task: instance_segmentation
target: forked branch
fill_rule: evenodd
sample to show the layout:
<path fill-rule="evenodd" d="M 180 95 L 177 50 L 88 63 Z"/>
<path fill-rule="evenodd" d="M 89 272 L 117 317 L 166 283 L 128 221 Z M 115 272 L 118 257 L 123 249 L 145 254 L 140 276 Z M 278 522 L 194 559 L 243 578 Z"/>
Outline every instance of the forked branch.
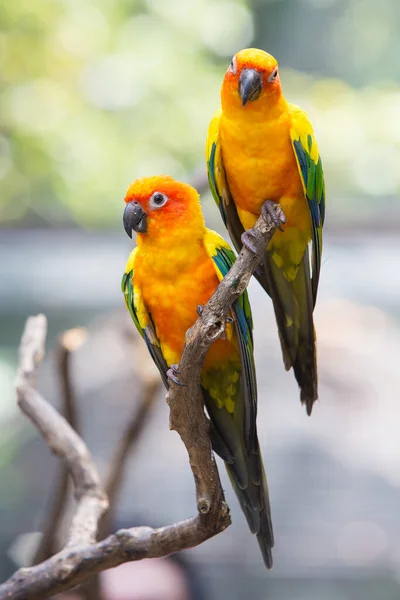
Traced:
<path fill-rule="evenodd" d="M 50 595 L 66 590 L 86 580 L 89 576 L 128 561 L 165 556 L 197 545 L 224 530 L 230 523 L 229 509 L 226 504 L 211 446 L 208 420 L 204 412 L 200 389 L 200 375 L 208 348 L 223 332 L 230 307 L 247 286 L 275 229 L 273 222 L 260 217 L 254 228 L 254 251 L 243 248 L 236 262 L 216 290 L 192 328 L 187 332 L 185 346 L 179 367 L 179 378 L 184 387 L 171 382 L 167 397 L 170 408 L 170 427 L 178 432 L 186 447 L 195 481 L 198 512 L 197 516 L 166 527 L 155 529 L 144 527 L 121 530 L 99 542 L 95 542 L 100 519 L 109 505 L 97 471 L 85 444 L 64 418 L 34 390 L 35 369 L 43 358 L 47 324 L 44 314 L 28 318 L 20 347 L 20 363 L 17 382 L 17 397 L 20 408 L 30 419 L 41 434 L 51 450 L 63 459 L 73 481 L 77 505 L 66 545 L 61 551 L 45 561 L 32 567 L 19 569 L 7 582 L 0 586 L 0 600 L 43 600 Z M 284 218 L 278 206 L 277 215 Z"/>

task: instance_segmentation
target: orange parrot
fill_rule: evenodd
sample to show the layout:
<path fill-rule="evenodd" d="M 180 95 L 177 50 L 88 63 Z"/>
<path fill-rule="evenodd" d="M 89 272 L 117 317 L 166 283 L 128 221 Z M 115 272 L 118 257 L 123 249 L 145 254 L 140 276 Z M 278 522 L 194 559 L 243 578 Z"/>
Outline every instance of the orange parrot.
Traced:
<path fill-rule="evenodd" d="M 166 386 L 170 378 L 179 384 L 179 363 L 184 345 L 186 332 L 197 319 L 197 306 L 206 304 L 220 282 L 233 264 L 235 257 L 228 244 L 216 233 L 206 228 L 197 191 L 187 184 L 180 183 L 165 175 L 136 180 L 129 188 L 125 197 L 124 226 L 130 238 L 134 230 L 137 234 L 137 246 L 130 255 L 122 281 L 122 288 L 128 309 L 139 332 L 142 336 Z M 205 405 L 210 418 L 213 449 L 224 460 L 232 484 L 252 533 L 256 534 L 267 568 L 272 566 L 273 535 L 267 484 L 256 431 L 257 393 L 253 353 L 252 318 L 247 295 L 245 291 L 233 305 L 226 327 L 226 339 L 219 338 L 208 350 L 201 376 L 201 384 Z"/>
<path fill-rule="evenodd" d="M 318 397 L 315 330 L 313 322 L 313 312 L 316 301 L 322 253 L 322 229 L 325 211 L 325 188 L 321 159 L 310 121 L 303 110 L 285 100 L 282 91 L 277 61 L 274 57 L 259 49 L 245 49 L 235 55 L 225 75 L 221 90 L 221 109 L 216 112 L 209 126 L 206 153 L 210 187 L 235 247 L 239 251 L 243 244 L 253 250 L 254 225 L 260 214 L 272 216 L 277 228 L 255 273 L 256 278 L 272 298 L 286 370 L 292 367 L 300 389 L 301 402 L 306 405 L 307 413 L 311 414 L 313 404 Z M 274 210 L 277 203 L 283 210 L 286 219 L 280 223 Z M 310 271 L 309 245 L 312 241 L 312 278 Z"/>

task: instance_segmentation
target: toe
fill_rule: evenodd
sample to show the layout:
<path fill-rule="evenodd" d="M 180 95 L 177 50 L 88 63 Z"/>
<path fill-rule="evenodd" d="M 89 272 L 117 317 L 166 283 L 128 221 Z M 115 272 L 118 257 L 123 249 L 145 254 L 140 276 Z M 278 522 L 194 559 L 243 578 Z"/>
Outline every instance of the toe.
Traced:
<path fill-rule="evenodd" d="M 167 372 L 167 377 L 171 380 L 176 384 L 182 387 L 186 385 L 185 384 L 179 381 L 179 380 L 176 376 L 172 368 L 169 368 Z"/>
<path fill-rule="evenodd" d="M 245 247 L 249 250 L 254 253 L 257 253 L 257 250 L 253 242 L 255 238 L 254 231 L 253 233 L 251 230 L 244 232 L 241 237 L 241 241 L 244 247 Z"/>

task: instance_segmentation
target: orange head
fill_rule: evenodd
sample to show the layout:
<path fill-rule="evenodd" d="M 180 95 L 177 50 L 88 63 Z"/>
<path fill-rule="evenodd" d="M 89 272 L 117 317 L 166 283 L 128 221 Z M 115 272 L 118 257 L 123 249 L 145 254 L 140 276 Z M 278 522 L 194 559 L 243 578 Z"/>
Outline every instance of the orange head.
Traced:
<path fill-rule="evenodd" d="M 282 98 L 282 93 L 277 61 L 273 56 L 259 49 L 250 48 L 242 50 L 235 54 L 225 75 L 221 90 L 221 99 L 224 112 L 229 109 L 246 111 L 265 110 L 274 106 Z"/>
<path fill-rule="evenodd" d="M 180 232 L 180 238 L 187 231 L 189 236 L 197 233 L 196 228 L 204 231 L 204 219 L 201 211 L 198 192 L 190 185 L 176 181 L 171 177 L 163 175 L 137 179 L 129 186 L 125 198 L 126 204 L 123 217 L 124 227 L 128 235 L 132 238 L 132 230 L 140 234 L 147 234 L 151 237 L 165 235 L 169 235 L 175 231 Z"/>

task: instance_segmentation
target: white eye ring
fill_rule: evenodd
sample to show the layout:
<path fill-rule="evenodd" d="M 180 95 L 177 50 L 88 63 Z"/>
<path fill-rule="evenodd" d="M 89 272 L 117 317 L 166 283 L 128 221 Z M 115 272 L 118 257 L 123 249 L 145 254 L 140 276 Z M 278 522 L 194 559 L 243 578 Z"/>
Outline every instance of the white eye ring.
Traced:
<path fill-rule="evenodd" d="M 165 205 L 168 200 L 168 198 L 165 194 L 155 191 L 152 195 L 150 199 L 149 204 L 151 208 L 159 208 L 164 205 Z"/>
<path fill-rule="evenodd" d="M 269 77 L 268 80 L 268 82 L 274 82 L 278 74 L 278 67 L 276 67 Z"/>
<path fill-rule="evenodd" d="M 235 75 L 237 71 L 236 58 L 236 56 L 233 56 L 231 63 L 230 62 L 229 70 Z"/>

